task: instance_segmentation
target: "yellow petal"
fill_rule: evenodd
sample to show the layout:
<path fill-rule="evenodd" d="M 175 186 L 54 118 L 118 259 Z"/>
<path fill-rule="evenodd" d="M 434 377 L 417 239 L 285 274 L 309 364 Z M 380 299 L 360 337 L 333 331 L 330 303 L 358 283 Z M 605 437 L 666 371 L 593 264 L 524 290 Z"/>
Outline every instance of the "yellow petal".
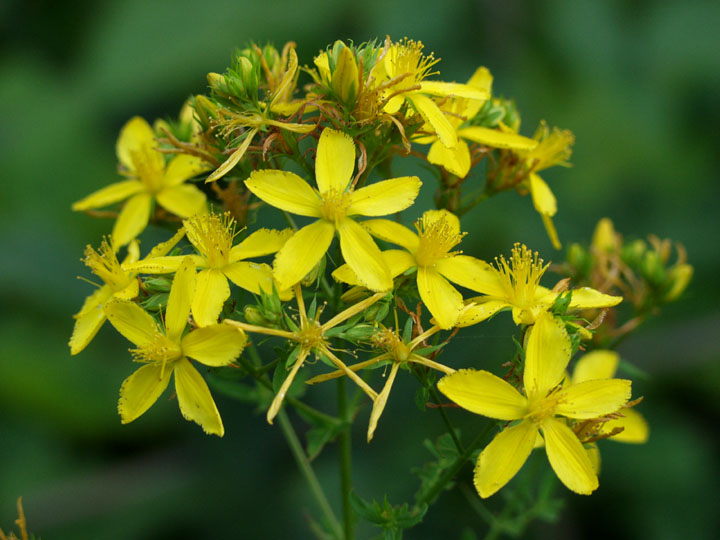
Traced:
<path fill-rule="evenodd" d="M 401 250 L 387 250 L 380 253 L 389 269 L 392 278 L 396 277 L 415 265 L 415 260 L 407 251 Z M 337 281 L 356 286 L 360 286 L 360 283 L 355 273 L 347 263 L 338 268 L 332 273 L 332 277 Z"/>
<path fill-rule="evenodd" d="M 212 165 L 195 156 L 184 154 L 180 154 L 173 158 L 169 163 L 165 171 L 163 182 L 163 186 L 169 187 L 179 185 L 185 181 L 211 169 Z"/>
<path fill-rule="evenodd" d="M 585 381 L 597 379 L 607 379 L 611 378 L 615 375 L 619 361 L 619 354 L 610 350 L 596 350 L 583 355 L 578 361 L 572 374 L 572 383 L 577 384 Z"/>
<path fill-rule="evenodd" d="M 126 424 L 136 419 L 149 409 L 157 400 L 167 387 L 173 370 L 169 369 L 163 370 L 163 366 L 154 364 L 143 365 L 122 383 L 118 408 L 122 423 Z"/>
<path fill-rule="evenodd" d="M 543 433 L 548 458 L 553 469 L 558 477 L 570 490 L 580 494 L 591 494 L 598 486 L 598 481 L 588 454 L 572 430 L 563 422 L 552 418 L 548 418 L 543 421 L 541 426 Z"/>
<path fill-rule="evenodd" d="M 411 98 L 409 95 L 406 99 L 412 103 L 414 107 L 426 123 L 430 124 L 441 142 L 447 147 L 454 147 L 458 142 L 458 138 L 455 129 L 436 103 L 431 99 L 421 94 L 414 93 Z"/>
<path fill-rule="evenodd" d="M 321 217 L 321 202 L 318 195 L 307 182 L 295 174 L 290 172 L 275 170 L 259 170 L 252 173 L 245 183 L 248 189 L 259 198 L 265 202 L 280 209 L 296 214 L 311 217 Z"/>
<path fill-rule="evenodd" d="M 333 224 L 323 220 L 319 220 L 297 231 L 285 244 L 277 254 L 274 261 L 274 276 L 282 290 L 289 289 L 304 278 L 315 266 L 326 253 L 333 239 L 335 228 Z"/>
<path fill-rule="evenodd" d="M 497 435 L 481 453 L 476 464 L 474 475 L 474 484 L 481 497 L 486 498 L 494 494 L 511 480 L 527 460 L 533 448 L 537 433 L 536 425 L 529 421 L 524 421 L 516 425 L 505 429 Z"/>
<path fill-rule="evenodd" d="M 151 249 L 150 253 L 148 254 L 148 258 L 161 257 L 167 255 L 177 244 L 182 238 L 185 234 L 185 230 L 182 226 L 170 239 L 157 245 Z"/>
<path fill-rule="evenodd" d="M 562 380 L 571 355 L 571 342 L 562 322 L 547 312 L 543 312 L 538 316 L 534 325 L 530 328 L 526 346 L 524 380 L 524 384 L 528 397 L 539 396 L 544 396 Z"/>
<path fill-rule="evenodd" d="M 623 298 L 620 296 L 615 296 L 604 294 L 594 289 L 587 287 L 577 288 L 572 290 L 572 295 L 569 307 L 583 309 L 593 308 L 612 307 L 622 302 Z"/>
<path fill-rule="evenodd" d="M 252 128 L 246 135 L 242 143 L 231 155 L 226 161 L 211 174 L 206 178 L 206 183 L 214 182 L 227 174 L 241 160 L 258 131 L 258 128 Z"/>
<path fill-rule="evenodd" d="M 438 326 L 443 329 L 448 329 L 454 326 L 464 306 L 461 294 L 444 278 L 438 272 L 433 269 L 424 267 L 418 267 L 417 280 L 417 284 L 421 299 L 435 319 Z"/>
<path fill-rule="evenodd" d="M 187 218 L 203 212 L 206 208 L 206 195 L 194 185 L 188 184 L 184 184 L 165 188 L 157 193 L 156 197 L 159 204 L 171 213 L 183 218 Z"/>
<path fill-rule="evenodd" d="M 369 422 L 367 437 L 367 441 L 369 444 L 373 437 L 380 417 L 385 407 L 400 364 L 396 362 L 393 362 L 389 376 L 381 392 L 374 401 Z"/>
<path fill-rule="evenodd" d="M 279 251 L 287 241 L 294 233 L 293 229 L 287 228 L 282 230 L 268 229 L 263 228 L 254 232 L 237 245 L 232 248 L 229 257 L 230 262 L 234 262 L 245 259 L 267 255 Z"/>
<path fill-rule="evenodd" d="M 470 326 L 481 322 L 489 318 L 502 309 L 511 306 L 503 300 L 488 300 L 471 304 L 465 307 L 456 324 L 459 328 Z"/>
<path fill-rule="evenodd" d="M 592 465 L 594 471 L 596 475 L 600 475 L 601 461 L 601 456 L 597 444 L 593 442 L 594 443 L 588 443 L 584 446 Z"/>
<path fill-rule="evenodd" d="M 315 168 L 317 185 L 321 193 L 334 190 L 338 193 L 344 192 L 351 179 L 355 164 L 355 145 L 351 137 L 342 132 L 326 128 L 322 133 L 318 144 Z"/>
<path fill-rule="evenodd" d="M 97 289 L 85 299 L 81 308 L 73 317 L 78 318 L 85 313 L 99 309 L 102 313 L 102 305 L 113 296 L 113 289 L 108 285 L 103 285 Z"/>
<path fill-rule="evenodd" d="M 120 201 L 145 190 L 144 185 L 137 180 L 127 180 L 111 184 L 99 190 L 76 202 L 72 206 L 72 210 L 79 211 L 103 207 Z"/>
<path fill-rule="evenodd" d="M 412 176 L 407 176 L 383 181 L 361 188 L 351 193 L 351 202 L 346 215 L 381 216 L 399 212 L 411 206 L 415 200 L 422 184 L 418 177 Z"/>
<path fill-rule="evenodd" d="M 190 257 L 185 257 L 181 265 L 174 276 L 170 290 L 165 316 L 166 335 L 172 342 L 179 343 L 181 336 L 187 325 L 196 284 L 196 272 L 194 263 Z"/>
<path fill-rule="evenodd" d="M 161 171 L 164 167 L 164 160 L 162 155 L 154 149 L 157 147 L 154 133 L 150 125 L 142 118 L 136 116 L 127 122 L 122 128 L 117 141 L 116 148 L 117 156 L 121 164 L 132 171 L 136 170 L 135 164 L 137 159 L 146 159 L 150 162 L 148 164 L 154 171 Z"/>
<path fill-rule="evenodd" d="M 380 239 L 403 247 L 413 253 L 417 251 L 419 243 L 419 237 L 412 231 L 406 227 L 394 221 L 383 219 L 361 221 L 361 225 L 372 235 Z"/>
<path fill-rule="evenodd" d="M 388 267 L 383 258 L 379 249 L 368 232 L 350 218 L 346 218 L 338 224 L 341 250 L 345 261 L 354 271 L 360 283 L 365 287 L 376 292 L 388 290 L 394 285 Z"/>
<path fill-rule="evenodd" d="M 104 305 L 104 311 L 110 322 L 123 336 L 137 346 L 142 347 L 148 345 L 154 341 L 159 332 L 156 324 L 152 317 L 139 306 L 129 301 L 111 300 Z"/>
<path fill-rule="evenodd" d="M 487 90 L 466 84 L 445 82 L 441 81 L 422 81 L 420 84 L 421 87 L 420 92 L 426 93 L 432 95 L 441 97 L 452 96 L 469 99 L 485 101 L 489 96 L 489 92 Z"/>
<path fill-rule="evenodd" d="M 123 269 L 130 272 L 146 273 L 159 274 L 174 273 L 180 266 L 185 257 L 183 256 L 161 256 L 157 257 L 147 258 L 137 262 L 123 265 Z M 199 258 L 193 258 L 197 265 Z"/>
<path fill-rule="evenodd" d="M 538 143 L 536 140 L 513 133 L 509 133 L 484 127 L 476 126 L 463 128 L 458 131 L 458 136 L 464 139 L 493 148 L 519 150 L 530 150 L 536 147 Z"/>
<path fill-rule="evenodd" d="M 554 195 L 545 181 L 540 176 L 535 173 L 531 173 L 529 176 L 529 187 L 535 209 L 541 214 L 549 216 L 554 216 L 557 211 L 557 203 Z"/>
<path fill-rule="evenodd" d="M 484 292 L 488 290 L 493 290 L 497 282 L 497 276 L 496 272 L 488 263 L 470 256 L 462 255 L 456 255 L 435 261 L 435 269 L 452 282 L 477 292 Z"/>
<path fill-rule="evenodd" d="M 224 433 L 224 428 L 219 413 L 205 381 L 202 377 L 186 358 L 182 358 L 175 363 L 175 388 L 181 413 L 185 419 L 195 422 L 200 425 L 207 434 L 213 434 L 222 437 Z"/>
<path fill-rule="evenodd" d="M 492 74 L 487 67 L 482 66 L 477 68 L 466 84 L 468 85 L 483 90 L 489 94 L 491 93 L 493 78 Z"/>
<path fill-rule="evenodd" d="M 287 392 L 291 385 L 299 369 L 303 364 L 309 352 L 306 348 L 302 348 L 290 372 L 283 382 L 280 388 L 274 398 L 266 414 L 266 418 L 269 424 L 272 424 L 275 417 L 279 411 L 282 405 Z"/>
<path fill-rule="evenodd" d="M 230 295 L 230 290 L 227 279 L 221 271 L 217 269 L 208 269 L 200 272 L 197 276 L 195 293 L 191 305 L 193 317 L 196 323 L 200 326 L 206 326 L 215 324 L 222 310 L 224 303 Z"/>
<path fill-rule="evenodd" d="M 626 404 L 631 395 L 631 381 L 623 379 L 597 379 L 583 382 L 569 386 L 561 392 L 558 403 L 555 409 L 555 414 L 577 419 L 589 419 L 599 417 L 616 412 Z"/>
<path fill-rule="evenodd" d="M 441 166 L 451 173 L 460 178 L 467 176 L 471 166 L 471 158 L 468 145 L 460 139 L 454 148 L 448 148 L 438 140 L 432 144 L 427 155 L 427 160 L 431 163 Z"/>
<path fill-rule="evenodd" d="M 104 299 L 97 302 L 95 306 L 91 308 L 83 309 L 77 316 L 69 344 L 72 355 L 76 355 L 84 349 L 94 337 L 97 333 L 106 319 L 105 313 L 102 308 L 102 304 L 109 298 L 112 292 L 107 285 L 97 291 L 102 291 Z"/>
<path fill-rule="evenodd" d="M 186 335 L 182 340 L 182 346 L 183 354 L 209 366 L 224 366 L 229 364 L 239 356 L 248 340 L 243 331 L 228 325 L 216 324 L 195 329 Z"/>
<path fill-rule="evenodd" d="M 541 218 L 549 238 L 552 244 L 555 249 L 561 249 L 562 245 L 560 241 L 555 227 L 551 217 L 545 214 L 541 214 Z"/>
<path fill-rule="evenodd" d="M 148 193 L 139 193 L 130 198 L 123 207 L 113 227 L 112 236 L 113 245 L 116 249 L 128 243 L 139 235 L 146 228 L 150 215 L 152 196 Z"/>
<path fill-rule="evenodd" d="M 460 406 L 474 413 L 501 420 L 514 420 L 523 418 L 528 411 L 527 399 L 523 396 L 512 386 L 502 379 L 487 371 L 481 370 L 463 369 L 444 377 L 438 381 L 438 389 L 446 396 Z"/>
<path fill-rule="evenodd" d="M 226 277 L 239 287 L 258 295 L 262 292 L 268 293 L 272 293 L 273 281 L 273 276 L 271 267 L 266 264 L 257 263 L 246 261 L 239 261 L 225 266 L 222 270 Z"/>
<path fill-rule="evenodd" d="M 610 432 L 615 428 L 622 427 L 623 431 L 611 438 L 614 441 L 636 444 L 641 444 L 647 442 L 649 435 L 649 429 L 648 424 L 643 416 L 632 408 L 622 408 L 619 412 L 623 417 L 606 422 L 603 426 L 603 432 Z"/>

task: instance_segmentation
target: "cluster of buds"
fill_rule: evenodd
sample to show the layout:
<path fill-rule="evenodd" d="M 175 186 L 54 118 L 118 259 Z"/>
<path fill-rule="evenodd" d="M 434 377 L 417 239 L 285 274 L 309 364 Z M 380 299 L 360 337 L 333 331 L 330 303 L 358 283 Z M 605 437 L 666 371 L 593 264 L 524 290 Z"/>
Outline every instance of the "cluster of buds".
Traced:
<path fill-rule="evenodd" d="M 206 380 L 251 378 L 266 391 L 255 394 L 271 424 L 286 402 L 309 411 L 296 397 L 298 387 L 347 376 L 372 405 L 366 438 L 372 440 L 399 371 L 413 373 L 427 393 L 439 391 L 463 408 L 499 421 L 500 430 L 478 459 L 474 483 L 483 498 L 494 494 L 515 475 L 535 447 L 544 446 L 554 472 L 569 489 L 586 495 L 598 488 L 595 441 L 631 432 L 642 443 L 648 430 L 631 409 L 631 381 L 613 378 L 618 358 L 592 349 L 594 332 L 602 320 L 587 325 L 586 312 L 608 310 L 625 299 L 643 313 L 679 296 L 692 274 L 679 247 L 677 263 L 669 267 L 670 242 L 654 240 L 624 245 L 607 221 L 601 222 L 590 250 L 572 244 L 561 270 L 569 276 L 549 288 L 539 284 L 550 265 L 525 246 L 516 243 L 509 258 L 499 256 L 493 265 L 456 249 L 464 238 L 459 217 L 481 201 L 508 188 L 530 194 L 554 245 L 561 245 L 551 219 L 557 209 L 555 196 L 538 173 L 553 165 L 567 165 L 574 135 L 542 123 L 532 138 L 520 134 L 520 116 L 513 102 L 493 95 L 491 72 L 480 66 L 465 84 L 432 79 L 439 60 L 413 40 L 353 45 L 339 41 L 316 56 L 303 92 L 299 86 L 301 71 L 293 42 L 282 48 L 251 46 L 237 52 L 226 72 L 208 74 L 209 93 L 189 98 L 177 120 L 149 123 L 136 116 L 122 128 L 116 149 L 123 179 L 78 201 L 72 208 L 94 214 L 96 209 L 118 205 L 112 232 L 98 251 L 88 246 L 84 261 L 102 283 L 78 311 L 70 346 L 73 355 L 86 348 L 106 320 L 133 344 L 132 357 L 143 365 L 121 384 L 119 410 L 123 423 L 144 415 L 173 379 L 181 414 L 214 435 L 225 431 Z M 520 334 L 519 351 L 502 379 L 483 369 L 457 369 L 437 360 L 444 347 L 459 332 L 508 311 Z M 422 159 L 438 174 L 437 209 L 426 209 L 411 229 L 398 221 L 401 212 L 414 206 L 423 182 L 416 176 L 389 177 L 390 163 L 395 159 Z M 139 239 L 150 221 L 175 229 L 171 238 L 142 254 Z M 485 183 L 473 193 L 461 193 L 472 168 L 487 159 Z M 282 230 L 260 227 L 258 221 L 273 212 L 289 224 Z M 391 366 L 381 391 L 374 389 L 373 368 Z M 252 335 L 280 344 L 271 359 Z M 571 377 L 566 370 L 574 353 L 588 350 Z M 489 361 L 477 354 L 472 365 L 485 368 Z M 348 366 L 343 356 L 368 356 Z"/>

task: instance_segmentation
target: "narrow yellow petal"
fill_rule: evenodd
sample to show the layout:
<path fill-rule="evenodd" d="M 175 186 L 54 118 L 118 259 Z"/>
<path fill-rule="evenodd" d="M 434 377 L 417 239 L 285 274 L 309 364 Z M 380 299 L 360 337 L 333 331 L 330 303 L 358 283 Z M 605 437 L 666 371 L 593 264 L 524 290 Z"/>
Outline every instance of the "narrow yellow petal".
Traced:
<path fill-rule="evenodd" d="M 380 239 L 403 247 L 412 253 L 417 251 L 419 243 L 419 236 L 406 227 L 394 221 L 383 219 L 361 221 L 361 225 L 372 235 Z"/>
<path fill-rule="evenodd" d="M 548 458 L 553 469 L 558 477 L 568 489 L 580 494 L 591 494 L 598 486 L 598 480 L 587 452 L 580 442 L 575 434 L 564 422 L 552 418 L 548 418 L 543 421 L 541 426 L 543 433 Z"/>
<path fill-rule="evenodd" d="M 505 300 L 490 300 L 477 302 L 477 299 L 471 299 L 476 302 L 465 307 L 458 320 L 456 326 L 461 328 L 477 324 L 489 318 L 502 309 L 511 306 Z"/>
<path fill-rule="evenodd" d="M 234 262 L 241 260 L 267 255 L 279 251 L 294 233 L 294 229 L 288 228 L 282 230 L 268 229 L 263 228 L 254 232 L 237 245 L 232 248 L 230 252 L 229 261 Z"/>
<path fill-rule="evenodd" d="M 407 270 L 411 267 L 415 265 L 415 260 L 407 251 L 401 250 L 387 250 L 380 253 L 382 256 L 390 271 L 391 278 L 394 278 Z M 332 277 L 337 281 L 355 286 L 361 285 L 355 273 L 348 264 L 344 264 L 332 272 Z"/>
<path fill-rule="evenodd" d="M 137 180 L 127 180 L 111 184 L 95 192 L 76 202 L 72 205 L 72 209 L 76 211 L 99 208 L 118 202 L 132 196 L 145 190 L 144 184 Z"/>
<path fill-rule="evenodd" d="M 181 227 L 170 239 L 157 245 L 151 249 L 150 253 L 148 254 L 148 258 L 159 257 L 167 255 L 177 244 L 181 240 L 185 234 L 185 228 Z"/>
<path fill-rule="evenodd" d="M 491 373 L 483 370 L 463 369 L 444 377 L 438 381 L 438 389 L 451 400 L 462 407 L 477 414 L 501 420 L 516 420 L 524 417 L 528 410 L 527 399 L 507 382 Z"/>
<path fill-rule="evenodd" d="M 315 170 L 318 188 L 321 193 L 333 190 L 339 193 L 344 192 L 352 177 L 355 165 L 355 145 L 351 137 L 342 132 L 326 128 L 322 133 L 318 143 Z"/>
<path fill-rule="evenodd" d="M 393 362 L 390 373 L 382 391 L 374 401 L 368 426 L 367 439 L 368 444 L 372 439 L 380 417 L 385 407 L 400 364 L 396 362 Z"/>
<path fill-rule="evenodd" d="M 248 189 L 259 198 L 265 202 L 280 209 L 296 214 L 311 217 L 321 217 L 321 202 L 318 195 L 307 182 L 295 174 L 290 172 L 275 170 L 259 170 L 252 173 L 245 183 Z"/>
<path fill-rule="evenodd" d="M 164 166 L 164 160 L 162 155 L 154 149 L 157 147 L 154 133 L 150 125 L 142 118 L 136 116 L 127 122 L 122 128 L 117 141 L 116 148 L 117 157 L 121 164 L 131 171 L 135 171 L 135 164 L 137 159 L 148 159 L 153 170 L 158 171 L 162 170 Z"/>
<path fill-rule="evenodd" d="M 489 94 L 491 93 L 493 78 L 492 74 L 486 66 L 482 66 L 477 68 L 466 84 L 468 85 L 483 90 Z"/>
<path fill-rule="evenodd" d="M 524 421 L 516 425 L 505 429 L 497 435 L 481 453 L 476 464 L 474 475 L 474 484 L 481 497 L 486 498 L 491 496 L 507 484 L 515 475 L 525 463 L 531 452 L 536 439 L 537 431 L 535 424 L 529 421 Z"/>
<path fill-rule="evenodd" d="M 381 216 L 399 212 L 411 206 L 415 200 L 422 184 L 417 176 L 406 176 L 383 181 L 361 188 L 351 193 L 351 202 L 346 215 Z"/>
<path fill-rule="evenodd" d="M 388 267 L 383 258 L 379 249 L 368 232 L 350 218 L 345 218 L 338 226 L 342 254 L 344 259 L 355 273 L 360 283 L 365 287 L 376 292 L 388 290 L 394 285 Z"/>
<path fill-rule="evenodd" d="M 555 227 L 551 217 L 545 214 L 541 214 L 541 218 L 543 222 L 544 227 L 552 244 L 555 249 L 561 249 L 562 245 L 560 241 Z"/>
<path fill-rule="evenodd" d="M 97 304 L 94 308 L 85 310 L 78 315 L 75 322 L 72 335 L 69 342 L 70 350 L 72 355 L 76 355 L 80 352 L 87 346 L 97 333 L 106 319 L 105 313 L 102 308 L 102 304 Z M 109 287 L 107 289 L 109 293 Z"/>
<path fill-rule="evenodd" d="M 453 148 L 458 142 L 458 138 L 455 129 L 436 103 L 431 99 L 421 94 L 415 93 L 410 97 L 405 98 L 412 103 L 414 107 L 426 123 L 430 124 L 441 142 L 447 147 Z"/>
<path fill-rule="evenodd" d="M 572 295 L 569 307 L 583 309 L 609 307 L 619 304 L 624 299 L 620 296 L 614 296 L 605 294 L 588 287 L 577 288 L 572 290 Z"/>
<path fill-rule="evenodd" d="M 74 316 L 76 319 L 87 312 L 94 311 L 99 308 L 102 312 L 102 306 L 113 294 L 113 289 L 108 285 L 104 285 L 97 289 L 85 299 L 81 308 Z"/>
<path fill-rule="evenodd" d="M 443 329 L 448 329 L 453 327 L 458 319 L 464 306 L 461 294 L 444 278 L 434 269 L 423 267 L 418 267 L 417 278 L 417 286 L 422 300 L 434 318 L 438 326 Z"/>
<path fill-rule="evenodd" d="M 299 369 L 303 364 L 307 356 L 309 351 L 303 348 L 300 352 L 290 372 L 283 382 L 280 388 L 274 398 L 267 412 L 266 417 L 269 424 L 272 424 L 275 417 L 279 411 L 282 405 L 287 392 L 291 385 Z"/>
<path fill-rule="evenodd" d="M 571 378 L 574 385 L 585 381 L 599 379 L 607 379 L 611 378 L 615 375 L 619 361 L 619 355 L 615 351 L 607 350 L 595 350 L 584 355 L 579 359 L 576 365 Z"/>
<path fill-rule="evenodd" d="M 455 147 L 451 148 L 446 147 L 442 142 L 438 140 L 432 144 L 427 155 L 427 160 L 431 163 L 441 166 L 449 172 L 460 178 L 465 178 L 470 170 L 471 164 L 471 157 L 469 147 L 465 141 L 459 140 Z"/>
<path fill-rule="evenodd" d="M 141 367 L 123 382 L 120 391 L 120 397 L 118 405 L 118 410 L 123 424 L 131 422 L 148 410 L 157 400 L 167 387 L 171 377 L 173 369 L 163 369 L 162 365 L 149 364 Z"/>
<path fill-rule="evenodd" d="M 180 154 L 173 158 L 169 163 L 166 169 L 162 183 L 164 187 L 169 187 L 178 185 L 198 175 L 211 169 L 212 165 L 195 156 L 184 154 Z"/>
<path fill-rule="evenodd" d="M 182 340 L 182 345 L 183 354 L 209 366 L 224 366 L 229 364 L 239 356 L 248 340 L 245 333 L 240 329 L 223 324 L 216 324 L 195 329 L 186 335 Z"/>
<path fill-rule="evenodd" d="M 647 422 L 643 416 L 638 412 L 631 408 L 624 408 L 617 412 L 623 415 L 621 418 L 610 420 L 603 425 L 603 432 L 609 432 L 616 428 L 620 427 L 624 430 L 610 438 L 614 441 L 635 444 L 643 444 L 649 439 L 649 427 Z"/>
<path fill-rule="evenodd" d="M 256 263 L 248 261 L 239 261 L 225 266 L 222 271 L 226 277 L 239 287 L 258 295 L 262 292 L 268 293 L 272 293 L 273 287 L 273 276 L 271 267 L 263 263 Z"/>
<path fill-rule="evenodd" d="M 182 184 L 175 186 L 167 187 L 156 194 L 156 198 L 159 204 L 167 210 L 177 216 L 184 218 L 192 217 L 196 214 L 203 212 L 206 208 L 206 195 L 194 185 L 190 184 Z"/>
<path fill-rule="evenodd" d="M 152 317 L 139 306 L 129 301 L 111 300 L 105 304 L 104 311 L 110 322 L 123 336 L 137 346 L 142 347 L 148 345 L 154 341 L 159 332 L 156 324 Z"/>
<path fill-rule="evenodd" d="M 438 81 L 422 81 L 420 84 L 421 87 L 420 92 L 440 97 L 452 96 L 469 99 L 484 101 L 490 96 L 487 90 L 467 84 Z"/>
<path fill-rule="evenodd" d="M 171 285 L 165 316 L 166 335 L 172 342 L 179 343 L 181 336 L 187 325 L 196 284 L 196 271 L 194 263 L 190 257 L 185 257 L 181 265 L 176 272 Z"/>
<path fill-rule="evenodd" d="M 457 255 L 437 260 L 434 268 L 447 279 L 456 284 L 467 288 L 477 292 L 484 292 L 488 290 L 493 290 L 497 281 L 497 275 L 495 270 L 486 262 L 470 256 L 462 255 Z"/>
<path fill-rule="evenodd" d="M 114 225 L 112 233 L 112 239 L 114 247 L 118 248 L 125 245 L 138 236 L 146 227 L 150 216 L 152 196 L 148 193 L 139 193 L 130 198 L 123 207 Z"/>
<path fill-rule="evenodd" d="M 563 322 L 555 318 L 549 312 L 542 312 L 537 318 L 535 324 L 530 328 L 526 346 L 524 380 L 524 384 L 528 397 L 539 396 L 545 396 L 554 387 L 561 382 L 570 359 L 571 351 L 571 343 Z"/>
<path fill-rule="evenodd" d="M 590 380 L 569 386 L 560 393 L 559 401 L 555 409 L 556 414 L 570 418 L 581 419 L 589 419 L 599 417 L 616 412 L 626 404 L 631 395 L 631 381 L 623 379 L 600 379 L 596 380 Z"/>
<path fill-rule="evenodd" d="M 274 261 L 274 276 L 282 290 L 289 289 L 304 278 L 315 266 L 326 253 L 332 241 L 336 226 L 324 220 L 319 220 L 297 231 L 278 252 Z"/>
<path fill-rule="evenodd" d="M 213 434 L 222 437 L 224 433 L 224 429 L 220 415 L 206 383 L 200 374 L 186 358 L 182 358 L 174 364 L 175 386 L 180 410 L 184 418 L 200 425 L 207 434 Z"/>
<path fill-rule="evenodd" d="M 207 326 L 217 323 L 218 318 L 222 310 L 224 303 L 230 295 L 230 289 L 225 275 L 219 269 L 208 269 L 200 272 L 197 276 L 195 293 L 191 305 L 192 314 L 195 321 L 199 326 Z"/>
<path fill-rule="evenodd" d="M 557 211 L 557 202 L 554 195 L 545 181 L 536 173 L 531 173 L 529 176 L 529 187 L 535 210 L 541 214 L 549 216 L 554 216 Z"/>
<path fill-rule="evenodd" d="M 234 151 L 226 161 L 211 174 L 208 177 L 205 182 L 208 183 L 216 181 L 224 176 L 233 169 L 242 158 L 246 152 L 248 148 L 258 131 L 258 128 L 252 128 L 247 134 L 241 145 Z"/>
<path fill-rule="evenodd" d="M 463 128 L 458 131 L 458 136 L 464 139 L 480 144 L 494 148 L 517 150 L 530 150 L 536 147 L 538 143 L 536 140 L 513 133 L 509 133 L 484 127 L 476 126 Z"/>
<path fill-rule="evenodd" d="M 185 257 L 183 256 L 159 256 L 157 257 L 147 258 L 136 262 L 123 265 L 123 270 L 131 272 L 159 274 L 174 273 L 180 267 Z M 198 257 L 192 257 L 197 264 L 202 259 Z"/>

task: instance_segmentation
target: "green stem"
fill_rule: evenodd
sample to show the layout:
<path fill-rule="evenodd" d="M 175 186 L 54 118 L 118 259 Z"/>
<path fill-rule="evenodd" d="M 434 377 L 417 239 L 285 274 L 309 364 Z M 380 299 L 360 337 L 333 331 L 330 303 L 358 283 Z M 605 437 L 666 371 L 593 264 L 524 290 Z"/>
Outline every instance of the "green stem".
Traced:
<path fill-rule="evenodd" d="M 284 410 L 280 410 L 277 417 L 281 430 L 295 458 L 299 468 L 307 483 L 325 519 L 332 529 L 335 536 L 339 539 L 343 538 L 343 533 L 340 524 L 332 510 L 326 497 L 297 436 Z"/>
<path fill-rule="evenodd" d="M 423 497 L 417 499 L 416 503 L 416 507 L 420 507 L 424 504 L 428 504 L 446 487 L 447 483 L 451 481 L 465 464 L 471 455 L 480 445 L 495 423 L 490 421 L 486 427 L 465 449 L 456 459 L 455 461 L 425 494 Z"/>
<path fill-rule="evenodd" d="M 461 455 L 465 451 L 462 444 L 457 435 L 456 431 L 452 425 L 443 406 L 441 407 L 440 398 L 433 384 L 428 387 L 431 396 L 439 411 L 448 431 L 449 432 L 458 451 Z"/>
<path fill-rule="evenodd" d="M 286 221 L 287 221 L 291 228 L 297 231 L 298 227 L 290 213 L 286 212 L 288 211 L 282 210 L 283 214 Z"/>
<path fill-rule="evenodd" d="M 351 448 L 351 428 L 352 424 L 349 415 L 345 378 L 343 377 L 338 380 L 338 414 L 341 420 L 346 422 L 346 427 L 339 433 L 339 443 L 342 507 L 345 536 L 345 540 L 354 540 L 354 515 L 350 500 L 350 495 L 352 487 Z"/>

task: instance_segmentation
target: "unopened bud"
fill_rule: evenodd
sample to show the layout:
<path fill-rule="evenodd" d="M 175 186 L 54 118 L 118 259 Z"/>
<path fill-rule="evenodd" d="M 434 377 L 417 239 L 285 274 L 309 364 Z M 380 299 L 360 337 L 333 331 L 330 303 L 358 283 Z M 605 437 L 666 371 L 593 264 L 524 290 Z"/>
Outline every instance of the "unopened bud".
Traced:
<path fill-rule="evenodd" d="M 664 297 L 664 301 L 669 302 L 676 300 L 686 289 L 693 275 L 693 267 L 688 264 L 679 264 L 670 269 L 668 276 L 671 283 L 670 288 Z"/>
<path fill-rule="evenodd" d="M 306 287 L 310 286 L 317 280 L 319 275 L 323 275 L 325 271 L 326 263 L 325 257 L 322 257 L 318 264 L 302 279 L 301 284 Z"/>
<path fill-rule="evenodd" d="M 622 260 L 628 265 L 632 267 L 639 266 L 647 249 L 647 244 L 642 240 L 638 239 L 624 246 L 623 247 L 621 253 Z"/>
<path fill-rule="evenodd" d="M 662 284 L 665 280 L 666 274 L 660 255 L 655 251 L 647 251 L 643 257 L 640 267 L 643 277 L 653 284 L 658 285 Z"/>
<path fill-rule="evenodd" d="M 335 68 L 332 75 L 331 86 L 334 91 L 344 104 L 353 104 L 357 96 L 358 78 L 358 69 L 355 57 L 351 49 L 338 40 L 335 45 L 338 50 L 335 60 Z"/>
<path fill-rule="evenodd" d="M 591 269 L 592 261 L 586 249 L 579 244 L 575 243 L 569 245 L 567 250 L 566 259 L 570 266 L 581 276 L 587 275 Z"/>
<path fill-rule="evenodd" d="M 246 306 L 243 311 L 244 316 L 246 321 L 250 324 L 258 326 L 271 326 L 270 322 L 264 317 L 260 310 L 253 306 Z"/>
<path fill-rule="evenodd" d="M 221 91 L 225 86 L 225 78 L 223 75 L 213 72 L 207 73 L 207 80 L 212 89 Z"/>
<path fill-rule="evenodd" d="M 202 126 L 207 127 L 211 124 L 211 119 L 217 119 L 217 106 L 204 96 L 202 95 L 197 95 L 194 99 L 194 110 Z"/>
<path fill-rule="evenodd" d="M 596 252 L 600 253 L 611 252 L 616 250 L 618 246 L 618 241 L 612 221 L 608 218 L 602 218 L 598 223 L 593 234 L 592 247 Z"/>

